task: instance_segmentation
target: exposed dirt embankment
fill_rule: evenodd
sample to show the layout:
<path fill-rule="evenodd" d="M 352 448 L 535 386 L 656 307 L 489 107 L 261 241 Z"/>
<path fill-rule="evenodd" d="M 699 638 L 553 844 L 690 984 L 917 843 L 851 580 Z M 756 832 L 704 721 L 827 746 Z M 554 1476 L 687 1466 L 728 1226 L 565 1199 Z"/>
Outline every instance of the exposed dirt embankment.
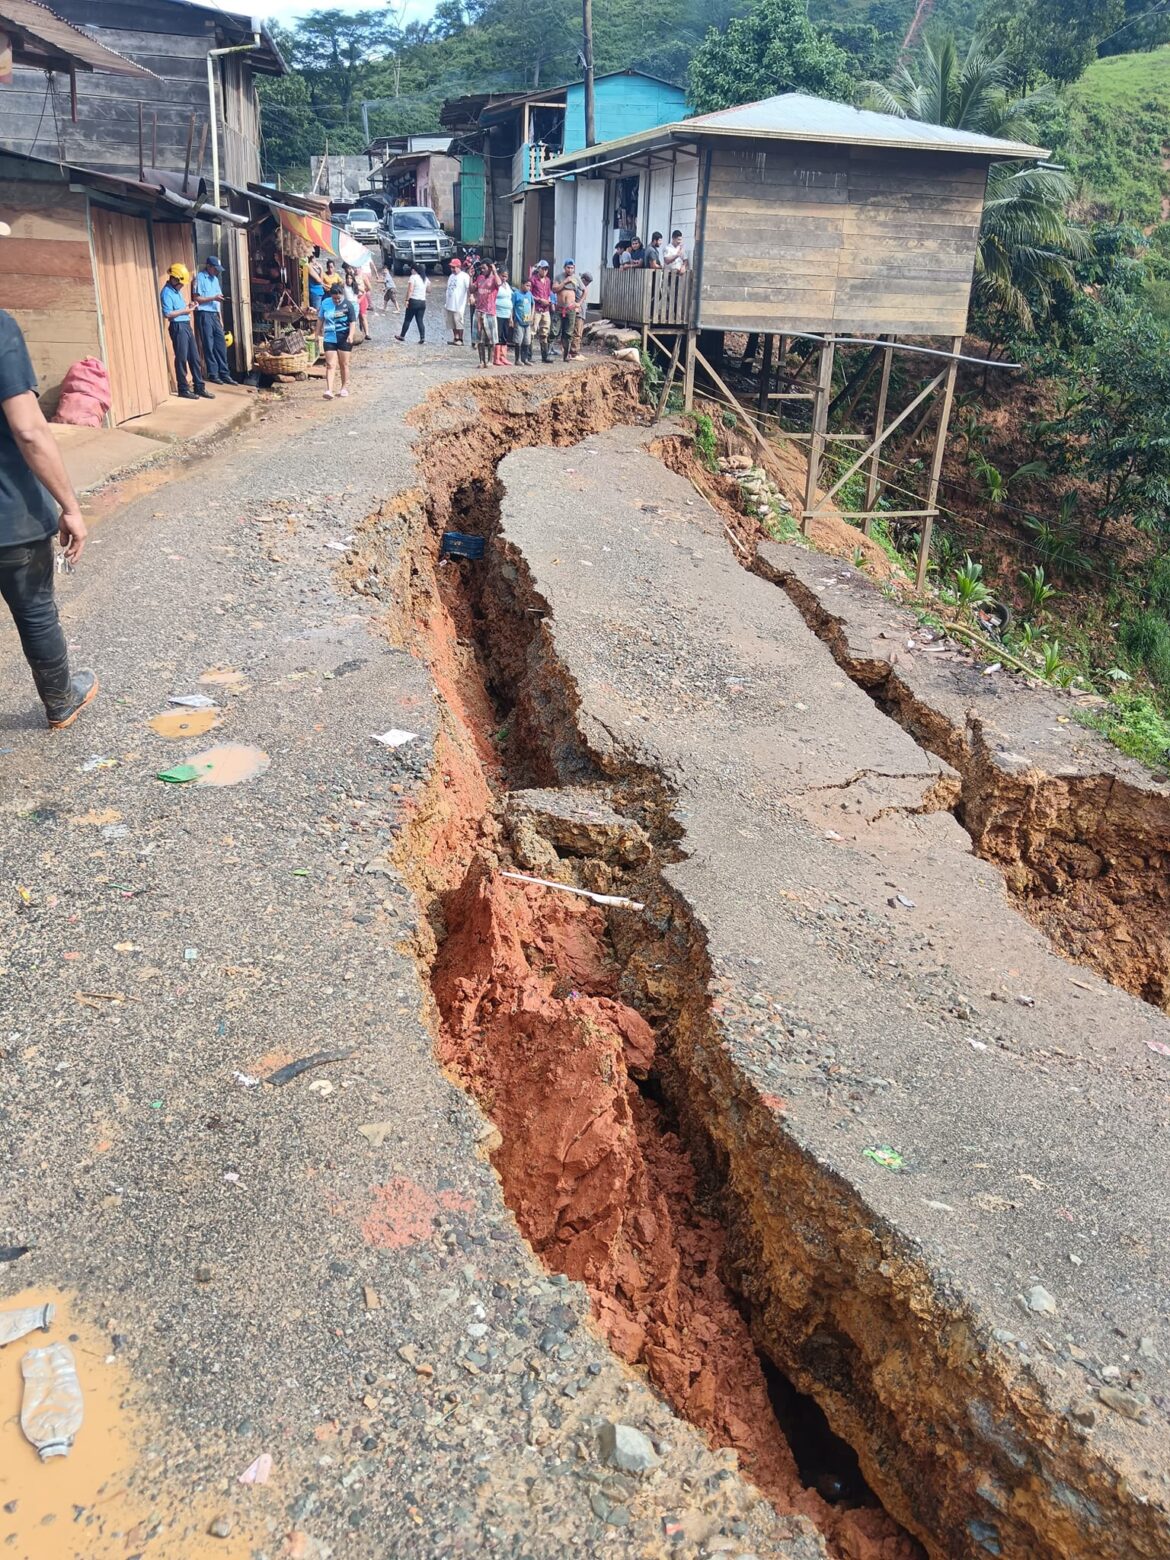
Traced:
<path fill-rule="evenodd" d="M 757 558 L 756 571 L 783 588 L 844 671 L 925 748 L 947 761 L 960 776 L 960 792 L 952 810 L 971 837 L 976 853 L 1000 868 L 1015 903 L 1066 955 L 1095 968 L 1111 982 L 1164 1009 L 1170 1009 L 1170 796 L 1159 785 L 1142 786 L 1123 775 L 1078 760 L 1056 774 L 999 750 L 988 730 L 993 699 L 976 689 L 967 699 L 965 724 L 944 712 L 923 689 L 876 647 L 862 653 L 845 619 L 828 608 L 817 592 L 790 570 L 778 566 L 767 558 Z M 1038 696 L 1023 688 L 1009 697 L 1033 701 Z"/>

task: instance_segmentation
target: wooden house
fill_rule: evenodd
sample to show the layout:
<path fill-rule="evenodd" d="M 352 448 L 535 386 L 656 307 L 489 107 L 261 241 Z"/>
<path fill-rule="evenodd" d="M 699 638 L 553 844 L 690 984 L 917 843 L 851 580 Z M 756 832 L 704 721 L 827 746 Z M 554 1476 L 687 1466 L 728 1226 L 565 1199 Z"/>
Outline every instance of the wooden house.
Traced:
<path fill-rule="evenodd" d="M 672 333 L 682 342 L 687 402 L 690 403 L 696 359 L 718 380 L 698 348 L 699 332 L 745 332 L 764 340 L 758 407 L 762 417 L 773 400 L 805 399 L 813 402 L 806 518 L 813 513 L 831 387 L 834 344 L 844 339 L 886 350 L 875 453 L 894 425 L 884 426 L 885 388 L 894 341 L 943 338 L 947 348 L 924 346 L 911 349 L 947 361 L 927 390 L 943 390 L 938 467 L 961 343 L 965 331 L 989 166 L 996 160 L 1046 159 L 1044 149 L 790 93 L 706 115 L 679 120 L 588 148 L 564 152 L 543 166 L 566 206 L 573 202 L 577 232 L 600 227 L 607 254 L 622 222 L 636 212 L 636 227 L 645 242 L 653 230 L 682 230 L 688 261 L 685 271 L 646 271 L 606 267 L 601 277 L 600 312 L 616 321 Z M 771 386 L 772 346 L 809 337 L 820 348 L 814 386 L 774 389 Z M 922 512 L 932 511 L 937 490 L 937 468 Z M 571 183 L 576 189 L 562 197 L 559 186 Z"/>
<path fill-rule="evenodd" d="M 157 185 L 20 154 L 0 153 L 0 217 L 12 230 L 0 242 L 0 303 L 22 327 L 37 376 L 44 408 L 50 416 L 69 365 L 90 355 L 105 363 L 112 393 L 111 423 L 120 424 L 153 411 L 172 393 L 173 371 L 158 299 L 162 276 L 174 260 L 195 267 L 194 200 Z M 245 219 L 226 215 L 220 220 L 229 228 L 243 223 Z"/>
<path fill-rule="evenodd" d="M 541 257 L 564 259 L 570 231 L 561 224 L 552 183 L 543 173 L 550 160 L 582 148 L 585 140 L 584 85 L 578 82 L 511 95 L 476 94 L 446 101 L 440 113 L 441 124 L 453 134 L 452 152 L 460 158 L 460 176 L 457 188 L 461 243 L 479 243 L 498 260 L 505 260 L 519 274 Z M 682 88 L 642 72 L 631 70 L 597 76 L 595 83 L 595 121 L 598 136 L 613 139 L 634 135 L 682 115 L 686 99 Z"/>
<path fill-rule="evenodd" d="M 246 187 L 261 178 L 258 74 L 282 74 L 286 67 L 267 30 L 248 16 L 191 0 L 53 0 L 53 11 L 108 48 L 149 72 L 134 76 L 93 73 L 77 94 L 75 115 L 68 77 L 46 76 L 43 70 L 15 68 L 11 84 L 0 88 L 0 150 L 56 159 L 75 168 L 101 171 L 139 182 L 155 171 L 190 180 L 205 177 L 212 189 L 209 205 L 218 208 L 229 202 L 226 186 Z M 235 334 L 234 362 L 238 369 L 248 369 L 251 357 L 251 312 L 247 237 L 243 226 L 206 226 L 200 221 L 197 247 L 208 253 L 214 243 L 227 268 L 227 325 Z"/>

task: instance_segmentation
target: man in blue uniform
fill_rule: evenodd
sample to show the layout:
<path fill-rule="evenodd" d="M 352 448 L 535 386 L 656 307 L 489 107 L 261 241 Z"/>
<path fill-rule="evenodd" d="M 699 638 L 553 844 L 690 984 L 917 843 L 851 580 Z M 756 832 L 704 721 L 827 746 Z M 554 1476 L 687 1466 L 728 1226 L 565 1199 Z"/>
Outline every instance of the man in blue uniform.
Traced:
<path fill-rule="evenodd" d="M 195 276 L 192 292 L 196 311 L 196 323 L 204 359 L 205 375 L 208 382 L 229 385 L 236 383 L 230 374 L 226 352 L 226 345 L 222 321 L 222 278 L 220 262 L 217 256 L 209 256 Z"/>
<path fill-rule="evenodd" d="M 21 329 L 9 314 L 0 310 L 0 508 L 0 593 L 17 627 L 22 646 L 51 728 L 69 727 L 98 691 L 98 679 L 91 670 L 72 672 L 54 598 L 53 535 L 57 533 L 67 566 L 79 559 L 87 537 L 77 498 L 57 445 L 37 402 L 36 380 Z M 6 226 L 0 223 L 0 236 L 6 236 Z"/>
<path fill-rule="evenodd" d="M 189 280 L 189 271 L 180 261 L 169 267 L 168 277 L 160 293 L 162 311 L 168 327 L 174 355 L 176 381 L 178 395 L 183 398 L 215 398 L 206 390 L 199 364 L 191 322 L 191 308 L 182 290 Z M 188 388 L 188 369 L 192 387 Z"/>

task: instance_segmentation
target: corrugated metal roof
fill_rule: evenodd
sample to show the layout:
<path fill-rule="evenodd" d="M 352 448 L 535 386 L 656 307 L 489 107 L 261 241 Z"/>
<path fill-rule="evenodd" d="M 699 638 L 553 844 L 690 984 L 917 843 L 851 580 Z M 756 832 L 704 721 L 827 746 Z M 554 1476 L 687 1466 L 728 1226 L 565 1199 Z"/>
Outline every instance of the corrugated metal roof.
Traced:
<path fill-rule="evenodd" d="M 154 79 L 154 73 L 102 44 L 86 32 L 60 17 L 36 0 L 0 0 L 0 27 L 15 34 L 14 61 L 40 67 L 65 61 L 77 68 Z M 31 45 L 22 54 L 21 37 Z"/>
<path fill-rule="evenodd" d="M 974 154 L 996 159 L 1045 159 L 1051 154 L 1043 148 L 854 107 L 806 94 L 790 93 L 691 118 L 561 156 L 545 163 L 547 172 L 594 159 L 606 160 L 661 142 L 724 136 Z"/>

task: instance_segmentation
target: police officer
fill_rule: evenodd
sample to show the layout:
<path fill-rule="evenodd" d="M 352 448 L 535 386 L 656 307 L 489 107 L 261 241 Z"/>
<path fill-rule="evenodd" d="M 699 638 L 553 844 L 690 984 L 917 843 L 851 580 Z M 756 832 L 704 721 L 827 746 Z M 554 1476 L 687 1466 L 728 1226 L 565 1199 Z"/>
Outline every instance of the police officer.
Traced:
<path fill-rule="evenodd" d="M 161 291 L 161 304 L 172 342 L 178 395 L 183 398 L 214 398 L 205 386 L 200 368 L 191 321 L 191 308 L 182 291 L 190 279 L 190 274 L 184 263 L 176 262 L 170 266 L 167 279 Z M 190 373 L 192 388 L 188 388 L 188 368 Z"/>
<path fill-rule="evenodd" d="M 222 306 L 223 300 L 221 263 L 216 255 L 206 258 L 203 266 L 195 275 L 192 291 L 196 314 L 195 321 L 203 354 L 206 379 L 212 383 L 231 385 L 237 383 L 230 374 L 226 353 L 226 343 L 222 320 Z"/>

